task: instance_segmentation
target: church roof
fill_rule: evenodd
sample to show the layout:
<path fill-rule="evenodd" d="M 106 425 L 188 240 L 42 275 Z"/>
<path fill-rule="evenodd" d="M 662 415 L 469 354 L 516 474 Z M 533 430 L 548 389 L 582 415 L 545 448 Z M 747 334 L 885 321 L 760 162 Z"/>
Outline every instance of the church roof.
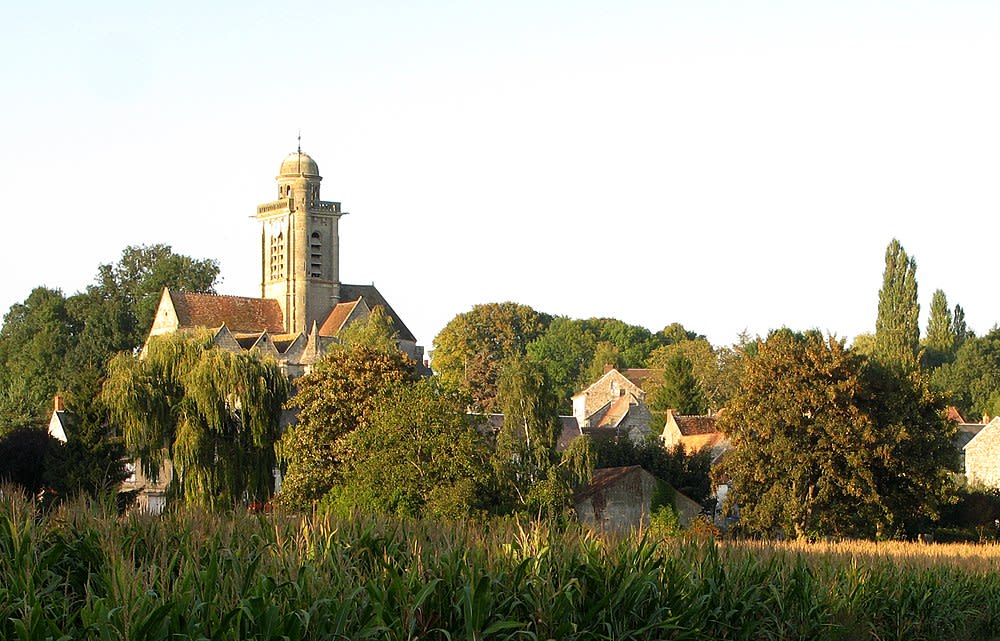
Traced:
<path fill-rule="evenodd" d="M 282 312 L 276 300 L 268 299 L 198 293 L 170 290 L 170 296 L 181 328 L 196 327 L 218 327 L 225 324 L 232 332 L 248 333 L 265 331 L 278 334 L 284 333 Z"/>
<path fill-rule="evenodd" d="M 356 300 L 337 304 L 332 310 L 319 329 L 319 335 L 324 336 L 337 336 L 344 327 L 353 312 L 362 301 L 360 297 Z"/>
<path fill-rule="evenodd" d="M 378 306 L 382 306 L 387 315 L 391 318 L 394 331 L 397 332 L 397 340 L 416 342 L 416 338 L 405 325 L 399 316 L 392 308 L 374 285 L 359 285 L 341 284 L 340 289 L 341 300 L 356 300 L 361 297 L 370 310 Z"/>

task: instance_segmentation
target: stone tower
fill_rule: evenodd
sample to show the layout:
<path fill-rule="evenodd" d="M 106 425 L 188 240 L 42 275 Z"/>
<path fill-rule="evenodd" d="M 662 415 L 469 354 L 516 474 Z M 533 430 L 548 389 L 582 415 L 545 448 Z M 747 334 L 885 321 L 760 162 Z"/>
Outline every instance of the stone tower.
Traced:
<path fill-rule="evenodd" d="M 261 297 L 278 301 L 283 314 L 285 331 L 289 333 L 308 332 L 313 322 L 322 323 L 340 298 L 338 221 L 342 213 L 340 203 L 320 200 L 320 177 L 316 161 L 299 149 L 284 159 L 277 177 L 278 199 L 258 206 L 256 217 L 262 227 L 261 246 Z"/>

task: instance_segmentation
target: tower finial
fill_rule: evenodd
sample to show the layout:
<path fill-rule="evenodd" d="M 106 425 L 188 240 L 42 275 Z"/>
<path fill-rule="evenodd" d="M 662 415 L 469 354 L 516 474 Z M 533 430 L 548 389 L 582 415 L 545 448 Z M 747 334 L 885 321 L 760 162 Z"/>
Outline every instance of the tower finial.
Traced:
<path fill-rule="evenodd" d="M 301 129 L 299 129 L 298 134 L 298 148 L 297 150 L 300 155 L 301 153 Z"/>

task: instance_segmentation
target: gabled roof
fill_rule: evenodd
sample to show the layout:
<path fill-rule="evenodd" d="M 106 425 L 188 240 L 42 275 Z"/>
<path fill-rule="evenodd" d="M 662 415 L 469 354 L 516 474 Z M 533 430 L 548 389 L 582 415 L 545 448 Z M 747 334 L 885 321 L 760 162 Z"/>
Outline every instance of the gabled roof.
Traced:
<path fill-rule="evenodd" d="M 643 389 L 646 382 L 650 377 L 663 372 L 663 370 L 659 369 L 631 368 L 621 370 L 620 373 L 631 382 L 638 387 Z"/>
<path fill-rule="evenodd" d="M 278 301 L 270 299 L 208 294 L 170 290 L 169 294 L 181 328 L 202 327 L 216 328 L 225 325 L 234 333 L 270 332 L 279 334 L 284 332 L 283 316 Z"/>
<path fill-rule="evenodd" d="M 601 417 L 595 426 L 598 428 L 613 428 L 618 426 L 628 414 L 633 403 L 638 403 L 633 394 L 629 393 L 619 397 L 613 401 Z"/>
<path fill-rule="evenodd" d="M 641 466 L 635 465 L 632 466 L 601 468 L 594 470 L 589 484 L 580 490 L 573 499 L 578 502 L 615 485 L 622 480 L 634 474 L 638 474 L 645 471 Z"/>
<path fill-rule="evenodd" d="M 694 415 L 684 416 L 674 413 L 674 418 L 680 431 L 683 436 L 707 435 L 720 432 L 716 426 L 716 416 L 696 416 Z"/>
<path fill-rule="evenodd" d="M 394 331 L 396 331 L 398 340 L 416 342 L 416 338 L 410 331 L 374 285 L 360 285 L 340 284 L 340 295 L 342 300 L 356 300 L 361 297 L 370 310 L 380 305 L 392 321 Z"/>
<path fill-rule="evenodd" d="M 606 381 L 610 380 L 612 385 L 616 384 L 616 381 L 623 379 L 625 383 L 632 385 L 638 388 L 639 393 L 643 392 L 640 386 L 635 383 L 621 372 L 614 368 L 610 368 L 599 378 L 594 382 L 579 392 L 573 395 L 573 399 L 587 396 L 602 389 Z M 628 371 L 636 371 L 634 370 L 625 370 Z M 645 371 L 652 371 L 650 370 L 642 370 Z"/>
<path fill-rule="evenodd" d="M 333 307 L 330 313 L 319 328 L 319 335 L 324 336 L 338 336 L 355 313 L 359 306 L 365 311 L 369 309 L 360 296 L 358 299 L 352 301 L 340 303 Z"/>
<path fill-rule="evenodd" d="M 1000 417 L 995 417 L 988 423 L 982 426 L 972 438 L 966 442 L 963 449 L 969 450 L 968 449 L 979 441 L 981 436 L 1000 429 Z"/>
<path fill-rule="evenodd" d="M 76 424 L 74 415 L 64 410 L 55 410 L 52 415 L 48 427 L 48 431 L 49 435 L 63 443 L 68 442 L 68 438 L 75 430 Z"/>

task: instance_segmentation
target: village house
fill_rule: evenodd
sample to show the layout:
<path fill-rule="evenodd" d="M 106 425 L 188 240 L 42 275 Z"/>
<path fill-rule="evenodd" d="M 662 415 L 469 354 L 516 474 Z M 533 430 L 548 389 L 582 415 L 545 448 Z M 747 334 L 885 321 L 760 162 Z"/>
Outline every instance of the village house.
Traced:
<path fill-rule="evenodd" d="M 594 471 L 591 482 L 579 491 L 574 498 L 574 508 L 581 523 L 607 532 L 624 532 L 644 529 L 649 526 L 654 501 L 659 493 L 661 498 L 666 498 L 677 515 L 681 526 L 685 527 L 702 511 L 702 507 L 696 502 L 655 477 L 640 466 L 602 468 Z"/>
<path fill-rule="evenodd" d="M 1000 489 L 1000 417 L 995 417 L 984 425 L 979 425 L 972 437 L 967 440 L 962 449 L 963 455 L 964 471 L 968 485 Z M 959 429 L 959 438 L 963 438 L 974 430 L 970 428 L 977 424 L 963 424 L 968 429 Z"/>
<path fill-rule="evenodd" d="M 572 397 L 573 414 L 583 432 L 599 438 L 606 436 L 618 437 L 626 436 L 636 444 L 645 440 L 651 432 L 652 415 L 645 403 L 645 393 L 641 386 L 654 370 L 644 369 L 627 369 L 622 372 L 610 367 L 597 381 Z"/>
<path fill-rule="evenodd" d="M 695 416 L 691 415 L 686 416 L 678 414 L 675 410 L 668 410 L 664 427 L 661 436 L 661 440 L 665 448 L 671 449 L 679 445 L 683 447 L 689 454 L 708 448 L 711 452 L 711 459 L 713 463 L 727 450 L 731 447 L 729 439 L 718 428 L 716 424 L 716 415 Z"/>

